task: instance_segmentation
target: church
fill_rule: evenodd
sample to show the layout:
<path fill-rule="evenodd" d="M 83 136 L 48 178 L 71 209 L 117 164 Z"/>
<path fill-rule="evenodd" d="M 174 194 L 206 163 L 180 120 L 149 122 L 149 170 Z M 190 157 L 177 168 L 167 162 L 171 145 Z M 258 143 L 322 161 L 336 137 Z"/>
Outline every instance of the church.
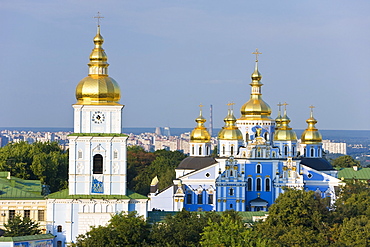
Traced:
<path fill-rule="evenodd" d="M 307 127 L 299 140 L 294 130 L 289 126 L 290 120 L 287 113 L 286 103 L 280 104 L 276 119 L 271 118 L 272 109 L 262 98 L 262 77 L 258 68 L 258 55 L 262 53 L 255 51 L 256 58 L 255 69 L 251 76 L 251 90 L 250 99 L 240 108 L 240 117 L 236 119 L 231 103 L 224 119 L 225 125 L 218 134 L 217 155 L 211 155 L 211 137 L 204 124 L 206 120 L 202 115 L 202 110 L 195 120 L 197 125 L 190 134 L 190 156 L 184 159 L 176 169 L 176 178 L 172 186 L 161 191 L 157 190 L 158 178 L 153 179 L 149 196 L 149 210 L 177 211 L 184 209 L 191 211 L 223 211 L 227 210 L 246 211 L 267 211 L 281 193 L 283 193 L 285 188 L 291 188 L 314 191 L 316 196 L 324 198 L 334 202 L 337 190 L 342 181 L 337 178 L 337 172 L 327 160 L 323 158 L 322 137 L 315 125 L 317 121 L 313 115 L 313 106 L 310 106 L 311 110 L 307 123 Z"/>

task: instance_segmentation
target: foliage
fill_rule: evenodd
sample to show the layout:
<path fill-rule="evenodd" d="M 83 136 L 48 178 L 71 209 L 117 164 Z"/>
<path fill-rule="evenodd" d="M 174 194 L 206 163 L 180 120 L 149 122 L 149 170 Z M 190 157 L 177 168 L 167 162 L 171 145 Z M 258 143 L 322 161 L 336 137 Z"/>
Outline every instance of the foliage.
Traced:
<path fill-rule="evenodd" d="M 167 216 L 164 223 L 157 223 L 153 225 L 151 233 L 151 241 L 154 246 L 179 246 L 177 247 L 185 246 L 183 247 L 192 246 L 199 246 L 199 243 L 203 229 L 208 224 L 208 220 L 212 218 L 212 221 L 219 221 L 220 218 L 221 217 L 214 212 L 210 212 L 199 214 L 199 215 L 195 212 L 191 212 L 184 210 L 173 216 Z"/>
<path fill-rule="evenodd" d="M 300 190 L 287 189 L 284 193 L 279 196 L 273 205 L 269 208 L 269 215 L 265 222 L 262 222 L 256 225 L 256 230 L 259 236 L 271 241 L 271 246 L 298 246 L 305 242 L 305 246 L 327 246 L 329 242 L 327 234 L 329 229 L 330 213 L 326 201 L 320 198 L 315 198 L 313 190 L 308 192 Z"/>
<path fill-rule="evenodd" d="M 41 234 L 42 233 L 40 229 L 39 228 L 39 224 L 27 217 L 23 218 L 19 215 L 15 215 L 14 217 L 8 220 L 8 223 L 4 224 L 5 230 L 4 236 L 7 237 L 13 237 L 31 235 Z"/>
<path fill-rule="evenodd" d="M 85 234 L 78 236 L 76 242 L 74 246 L 81 247 L 94 246 L 98 247 L 113 246 L 145 246 L 149 235 L 149 231 L 150 227 L 149 225 L 142 216 L 138 216 L 135 212 L 125 213 L 121 213 L 114 215 L 111 219 L 109 224 L 105 226 L 92 227 L 90 231 Z"/>
<path fill-rule="evenodd" d="M 337 243 L 336 241 L 336 246 L 340 246 L 344 247 L 348 246 L 370 246 L 370 218 L 366 216 L 362 215 L 363 216 L 359 216 L 344 220 L 338 239 Z"/>
<path fill-rule="evenodd" d="M 345 156 L 341 156 L 333 160 L 332 159 L 332 164 L 334 167 L 343 168 L 347 168 L 355 166 L 359 166 L 360 164 L 360 162 L 354 159 L 349 155 L 343 155 Z"/>
<path fill-rule="evenodd" d="M 39 179 L 42 183 L 50 186 L 50 191 L 53 192 L 63 189 L 67 187 L 68 171 L 68 153 L 64 152 L 59 146 L 57 142 L 45 142 L 47 143 L 36 142 L 32 144 L 28 144 L 27 142 L 21 142 L 17 143 L 10 143 L 0 149 L 0 169 L 4 171 L 10 171 L 13 176 L 24 179 Z"/>
<path fill-rule="evenodd" d="M 128 178 L 128 187 L 132 190 L 141 194 L 147 195 L 149 192 L 151 180 L 156 176 L 158 176 L 159 182 L 158 187 L 160 190 L 172 184 L 175 177 L 175 172 L 174 170 L 178 165 L 186 156 L 179 151 L 175 151 L 159 150 L 152 153 L 146 152 L 143 148 L 139 147 L 130 147 L 128 150 L 128 174 L 130 174 Z"/>

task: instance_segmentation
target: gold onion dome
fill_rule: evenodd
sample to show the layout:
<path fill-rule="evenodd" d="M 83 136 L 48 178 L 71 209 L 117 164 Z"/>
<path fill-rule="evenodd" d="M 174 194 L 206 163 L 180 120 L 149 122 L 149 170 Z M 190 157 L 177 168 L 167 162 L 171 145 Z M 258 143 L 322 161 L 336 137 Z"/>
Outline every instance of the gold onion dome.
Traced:
<path fill-rule="evenodd" d="M 270 107 L 262 98 L 261 88 L 263 84 L 260 82 L 263 76 L 259 73 L 258 68 L 258 61 L 256 58 L 256 62 L 255 69 L 251 76 L 252 81 L 250 85 L 251 85 L 252 89 L 251 90 L 250 100 L 244 104 L 241 108 L 241 113 L 242 117 L 240 119 L 256 120 L 265 119 L 270 119 L 271 112 L 271 108 Z M 256 54 L 261 54 L 257 52 L 258 53 L 253 53 Z"/>
<path fill-rule="evenodd" d="M 190 141 L 192 142 L 205 143 L 210 142 L 211 138 L 211 137 L 204 124 L 206 121 L 206 120 L 202 115 L 202 110 L 200 110 L 200 115 L 194 120 L 197 122 L 197 126 L 192 130 L 190 137 Z"/>
<path fill-rule="evenodd" d="M 243 138 L 242 134 L 238 127 L 235 124 L 237 120 L 233 114 L 233 110 L 231 109 L 228 110 L 228 114 L 224 119 L 225 125 L 221 130 L 218 135 L 218 139 L 223 140 L 242 140 Z"/>
<path fill-rule="evenodd" d="M 116 81 L 112 78 L 108 76 L 108 69 L 107 56 L 102 46 L 104 40 L 100 33 L 100 27 L 98 24 L 97 33 L 93 40 L 95 46 L 90 55 L 89 72 L 88 76 L 82 79 L 79 83 L 76 88 L 76 94 L 77 104 L 86 105 L 119 105 L 118 101 L 120 100 L 120 89 Z"/>
<path fill-rule="evenodd" d="M 275 131 L 274 140 L 277 141 L 296 141 L 297 139 L 296 133 L 295 133 L 289 125 L 289 124 L 291 121 L 287 115 L 286 110 L 285 108 L 284 113 L 284 114 L 281 119 L 281 124 L 279 128 Z"/>
<path fill-rule="evenodd" d="M 322 136 L 320 132 L 318 130 L 315 125 L 317 122 L 317 120 L 313 117 L 313 113 L 312 108 L 314 107 L 311 107 L 311 111 L 310 116 L 306 121 L 308 125 L 307 129 L 302 133 L 301 138 L 301 143 L 306 144 L 314 144 L 321 143 L 322 141 Z"/>

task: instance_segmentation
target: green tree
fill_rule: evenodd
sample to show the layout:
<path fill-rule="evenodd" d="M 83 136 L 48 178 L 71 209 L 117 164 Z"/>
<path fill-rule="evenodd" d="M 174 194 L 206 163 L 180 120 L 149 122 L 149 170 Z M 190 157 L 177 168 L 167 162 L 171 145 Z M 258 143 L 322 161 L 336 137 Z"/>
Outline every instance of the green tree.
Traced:
<path fill-rule="evenodd" d="M 76 242 L 75 246 L 82 247 L 94 246 L 99 247 L 112 246 L 145 246 L 148 238 L 150 226 L 145 220 L 142 216 L 139 216 L 134 212 L 125 213 L 121 212 L 121 213 L 114 215 L 109 222 L 111 222 L 106 226 L 92 227 L 90 231 L 85 234 L 78 236 Z"/>
<path fill-rule="evenodd" d="M 345 219 L 341 227 L 340 233 L 338 239 L 335 244 L 335 246 L 347 247 L 354 246 L 370 246 L 370 221 L 369 217 L 363 215 L 347 219 Z"/>
<path fill-rule="evenodd" d="M 261 222 L 257 224 L 255 229 L 258 236 L 272 242 L 270 246 L 325 246 L 329 245 L 329 237 L 328 235 L 330 227 L 330 212 L 327 206 L 327 201 L 320 198 L 315 198 L 313 190 L 308 192 L 301 190 L 287 189 L 284 193 L 279 196 L 273 205 L 269 208 L 269 215 L 265 222 Z"/>
<path fill-rule="evenodd" d="M 54 192 L 67 187 L 68 173 L 68 153 L 60 148 L 57 142 L 45 142 L 47 143 L 36 142 L 32 144 L 28 144 L 27 142 L 21 142 L 17 143 L 10 143 L 0 149 L 0 169 L 4 171 L 10 171 L 13 176 L 24 179 L 39 179 L 42 183 L 50 186 L 50 191 Z"/>
<path fill-rule="evenodd" d="M 208 224 L 203 230 L 201 242 L 201 246 L 214 246 L 218 247 L 225 246 L 233 246 L 231 247 L 240 246 L 268 246 L 266 241 L 261 241 L 261 239 L 255 238 L 252 234 L 252 229 L 246 227 L 240 217 L 235 217 L 228 213 L 224 213 L 222 216 L 220 221 L 213 221 L 209 219 Z"/>
<path fill-rule="evenodd" d="M 42 233 L 40 229 L 39 228 L 39 224 L 27 217 L 23 218 L 19 215 L 15 215 L 14 217 L 8 220 L 8 223 L 4 224 L 5 230 L 4 236 L 7 237 L 13 237 L 31 235 L 41 234 Z"/>
<path fill-rule="evenodd" d="M 355 166 L 359 166 L 360 164 L 360 162 L 356 160 L 352 157 L 348 155 L 343 155 L 345 156 L 341 156 L 333 160 L 332 161 L 332 165 L 335 167 L 342 168 L 346 168 Z"/>
<path fill-rule="evenodd" d="M 191 212 L 183 210 L 175 215 L 166 217 L 164 223 L 156 223 L 153 225 L 150 237 L 152 242 L 151 242 L 153 246 L 178 246 L 176 247 L 200 246 L 201 233 L 203 232 L 203 228 L 207 226 L 209 217 L 215 221 L 219 221 L 220 217 L 214 212 L 210 212 L 204 213 L 199 214 L 195 212 Z"/>

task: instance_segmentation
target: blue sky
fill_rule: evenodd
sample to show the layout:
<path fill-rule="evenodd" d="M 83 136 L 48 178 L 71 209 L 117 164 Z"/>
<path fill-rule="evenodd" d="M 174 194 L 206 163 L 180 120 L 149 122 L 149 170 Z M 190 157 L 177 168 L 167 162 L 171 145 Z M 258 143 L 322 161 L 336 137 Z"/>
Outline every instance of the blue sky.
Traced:
<path fill-rule="evenodd" d="M 101 24 L 102 32 L 105 42 L 103 46 L 108 56 L 109 73 L 120 85 L 122 94 L 121 103 L 126 105 L 123 112 L 123 125 L 129 127 L 154 127 L 159 126 L 182 127 L 194 127 L 200 103 L 204 105 L 204 117 L 209 117 L 209 104 L 214 106 L 214 127 L 223 127 L 223 119 L 227 113 L 227 102 L 234 102 L 235 116 L 240 117 L 240 108 L 250 97 L 250 76 L 254 67 L 254 57 L 251 53 L 257 48 L 261 51 L 259 67 L 263 78 L 262 97 L 273 109 L 272 117 L 276 118 L 278 102 L 286 102 L 292 128 L 303 129 L 307 127 L 305 121 L 309 116 L 309 106 L 314 105 L 319 129 L 370 129 L 370 14 L 370 2 L 361 0 L 354 2 L 338 0 L 320 1 L 269 0 L 264 1 L 170 0 L 166 1 L 148 0 L 125 1 L 121 0 L 99 1 L 95 0 L 63 1 L 36 0 L 10 1 L 0 0 L 1 41 L 0 80 L 1 85 L 0 96 L 0 127 L 73 127 L 73 110 L 71 105 L 76 102 L 74 92 L 79 81 L 87 75 L 87 63 L 93 45 L 92 40 L 96 31 L 96 21 L 93 17 L 99 10 L 104 18 Z"/>

